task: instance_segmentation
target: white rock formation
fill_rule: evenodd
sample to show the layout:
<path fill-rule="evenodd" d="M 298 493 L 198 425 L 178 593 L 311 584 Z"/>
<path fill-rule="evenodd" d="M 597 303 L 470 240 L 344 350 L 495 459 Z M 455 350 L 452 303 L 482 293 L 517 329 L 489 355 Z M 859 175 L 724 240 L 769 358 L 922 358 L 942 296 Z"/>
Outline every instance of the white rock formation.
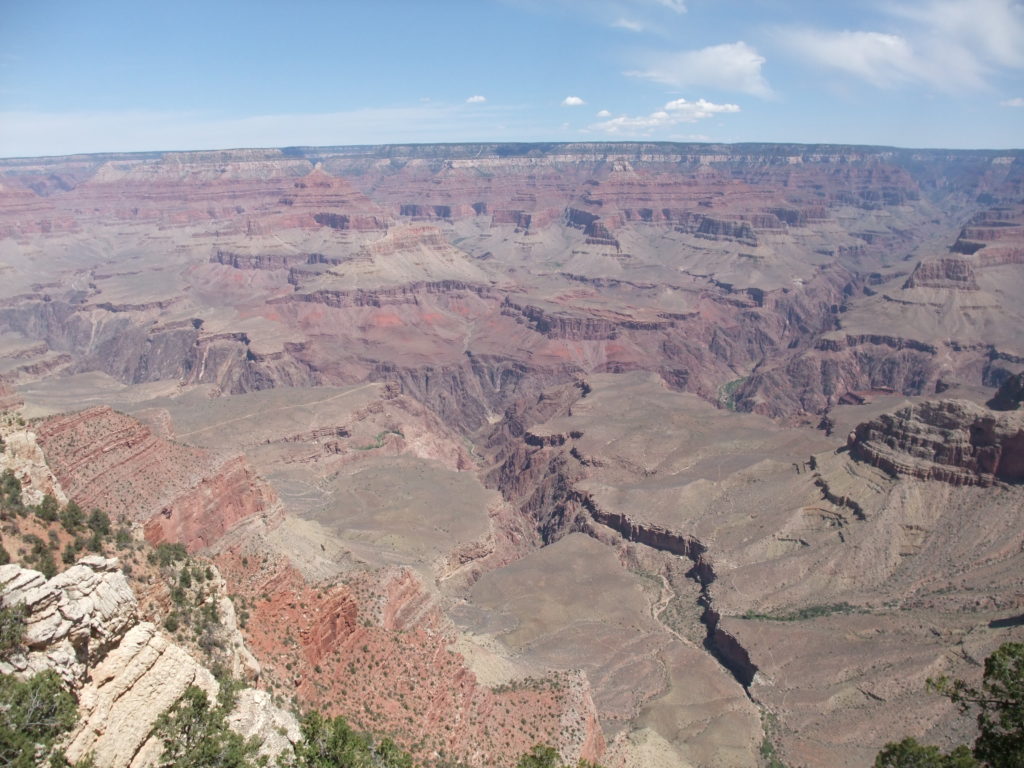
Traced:
<path fill-rule="evenodd" d="M 97 765 L 113 768 L 141 767 L 154 764 L 162 749 L 162 743 L 151 735 L 157 719 L 178 701 L 190 685 L 198 685 L 213 699 L 220 689 L 212 675 L 185 651 L 159 634 L 155 626 L 149 623 L 141 623 L 134 626 L 117 646 L 92 671 L 91 678 L 79 694 L 79 723 L 71 735 L 66 751 L 69 760 L 73 763 L 92 753 Z"/>
<path fill-rule="evenodd" d="M 274 763 L 273 758 L 291 748 L 301 735 L 299 725 L 293 714 L 277 708 L 272 702 L 268 692 L 247 688 L 239 692 L 235 708 L 228 718 L 228 722 L 231 728 L 247 738 L 255 736 L 262 742 L 259 753 L 271 757 L 270 764 Z"/>
<path fill-rule="evenodd" d="M 77 688 L 85 681 L 88 664 L 96 661 L 137 622 L 137 601 L 116 560 L 91 555 L 48 581 L 41 573 L 12 564 L 0 566 L 0 597 L 5 605 L 23 604 L 27 607 L 25 643 L 28 652 L 15 655 L 6 662 L 0 660 L 0 672 L 31 674 L 48 669 L 54 669 L 70 687 Z"/>
<path fill-rule="evenodd" d="M 0 453 L 0 472 L 9 468 L 22 483 L 22 502 L 27 505 L 34 505 L 40 503 L 44 495 L 50 493 L 62 506 L 67 503 L 68 499 L 59 482 L 46 463 L 43 451 L 36 438 L 36 434 L 30 430 L 6 430 L 2 436 L 5 443 L 4 449 Z"/>
<path fill-rule="evenodd" d="M 209 670 L 150 623 L 138 623 L 137 601 L 116 560 L 91 555 L 47 582 L 41 573 L 12 564 L 0 566 L 0 600 L 4 605 L 23 604 L 27 607 L 26 651 L 0 663 L 0 673 L 28 676 L 52 668 L 78 696 L 79 720 L 65 742 L 66 754 L 72 763 L 92 754 L 96 765 L 106 768 L 151 768 L 157 765 L 164 745 L 152 732 L 159 716 L 175 705 L 190 685 L 198 685 L 214 700 L 220 687 Z M 299 738 L 299 726 L 293 715 L 275 707 L 266 693 L 243 688 L 228 723 L 242 735 L 260 740 L 260 753 L 275 758 Z M 242 670 L 258 676 L 258 664 L 241 642 L 231 607 L 231 633 L 240 639 L 232 654 Z"/>

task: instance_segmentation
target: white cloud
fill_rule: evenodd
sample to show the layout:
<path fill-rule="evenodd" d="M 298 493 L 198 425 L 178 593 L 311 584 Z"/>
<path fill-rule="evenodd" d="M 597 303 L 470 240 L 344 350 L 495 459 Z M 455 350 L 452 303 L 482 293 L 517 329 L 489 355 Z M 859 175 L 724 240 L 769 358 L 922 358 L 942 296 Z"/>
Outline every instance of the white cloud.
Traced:
<path fill-rule="evenodd" d="M 581 98 L 577 96 L 567 96 L 561 103 L 562 106 L 580 106 L 585 105 L 586 102 Z"/>
<path fill-rule="evenodd" d="M 596 115 L 597 117 L 602 118 L 606 118 L 611 117 L 611 112 L 605 109 L 601 109 Z"/>
<path fill-rule="evenodd" d="M 627 72 L 626 74 L 647 79 L 677 88 L 697 86 L 706 86 L 741 92 L 765 98 L 772 96 L 772 90 L 760 71 L 766 60 L 755 49 L 744 42 L 739 41 L 734 43 L 721 44 L 697 50 L 655 55 L 649 58 L 646 69 Z"/>
<path fill-rule="evenodd" d="M 1024 6 L 1017 0 L 930 0 L 924 3 L 912 6 L 894 6 L 889 11 L 894 15 L 906 18 L 924 27 L 936 42 L 942 44 L 952 43 L 960 47 L 970 47 L 979 57 L 1007 67 L 1024 67 Z"/>
<path fill-rule="evenodd" d="M 1024 98 L 1020 97 L 1017 97 L 1009 99 L 1000 102 L 1000 105 L 1006 107 L 1015 107 L 1019 108 L 1024 107 Z"/>
<path fill-rule="evenodd" d="M 809 61 L 845 72 L 880 87 L 924 84 L 941 91 L 955 92 L 965 88 L 985 88 L 991 75 L 999 70 L 1024 68 L 1024 5 L 1018 0 L 923 0 L 913 5 L 897 5 L 886 7 L 888 31 L 838 31 L 803 28 L 782 29 L 779 36 L 786 47 Z"/>
<path fill-rule="evenodd" d="M 624 29 L 635 32 L 640 32 L 644 30 L 644 25 L 642 22 L 621 18 L 620 18 L 611 24 L 612 27 Z"/>
<path fill-rule="evenodd" d="M 466 104 L 472 104 L 485 103 L 487 100 L 485 96 L 481 95 L 473 95 L 466 99 Z"/>
<path fill-rule="evenodd" d="M 610 134 L 649 135 L 657 130 L 685 123 L 692 123 L 721 114 L 741 112 L 740 107 L 734 104 L 717 104 L 701 99 L 691 103 L 683 98 L 666 103 L 663 108 L 644 116 L 629 116 L 625 115 L 609 119 L 589 126 L 590 130 L 599 130 Z"/>
<path fill-rule="evenodd" d="M 680 14 L 687 12 L 686 4 L 681 0 L 654 0 L 657 4 L 675 12 Z"/>
<path fill-rule="evenodd" d="M 784 35 L 785 42 L 791 50 L 806 58 L 862 78 L 878 86 L 888 86 L 920 76 L 920 67 L 907 40 L 900 36 L 875 32 L 843 31 L 834 33 L 808 29 L 788 30 Z"/>

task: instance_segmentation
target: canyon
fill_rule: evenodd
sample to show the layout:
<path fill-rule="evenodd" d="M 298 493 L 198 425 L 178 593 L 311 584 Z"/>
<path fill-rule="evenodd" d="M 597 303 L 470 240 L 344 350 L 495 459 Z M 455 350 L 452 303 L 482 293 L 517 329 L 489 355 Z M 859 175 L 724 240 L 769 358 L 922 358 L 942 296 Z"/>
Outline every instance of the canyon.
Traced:
<path fill-rule="evenodd" d="M 226 595 L 247 612 L 233 668 L 264 699 L 346 716 L 357 728 L 390 735 L 424 764 L 510 765 L 537 742 L 553 744 L 566 761 L 595 760 L 608 768 L 751 766 L 866 766 L 884 743 L 911 735 L 945 747 L 970 740 L 974 722 L 924 687 L 928 676 L 981 677 L 980 662 L 1003 642 L 1024 638 L 1024 420 L 1020 411 L 1024 344 L 1024 151 L 919 150 L 846 146 L 584 143 L 313 147 L 0 160 L 0 399 L 5 410 L 3 464 L 18 476 L 31 504 L 45 492 L 105 510 L 153 547 L 177 543 L 215 568 Z M 140 646 L 166 652 L 157 598 Z M 76 567 L 112 573 L 99 559 Z"/>

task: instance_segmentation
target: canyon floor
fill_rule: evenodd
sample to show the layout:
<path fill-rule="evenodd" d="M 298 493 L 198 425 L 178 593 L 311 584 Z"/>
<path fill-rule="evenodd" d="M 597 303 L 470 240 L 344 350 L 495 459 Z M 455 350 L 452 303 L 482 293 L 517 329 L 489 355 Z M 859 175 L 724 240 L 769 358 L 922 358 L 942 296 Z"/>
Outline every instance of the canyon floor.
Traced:
<path fill-rule="evenodd" d="M 64 494 L 129 521 L 150 543 L 179 542 L 212 562 L 250 617 L 241 634 L 262 668 L 258 683 L 281 701 L 343 714 L 360 727 L 390 733 L 425 762 L 456 758 L 475 766 L 508 764 L 539 741 L 610 767 L 763 766 L 772 754 L 787 766 L 868 766 L 883 743 L 910 735 L 944 746 L 971 740 L 974 723 L 924 686 L 936 674 L 980 679 L 982 659 L 1003 642 L 1024 638 L 1024 422 L 1020 408 L 1024 362 L 1024 153 L 762 145 L 578 144 L 310 148 L 0 160 L 0 370 L 5 408 L 21 413 Z"/>

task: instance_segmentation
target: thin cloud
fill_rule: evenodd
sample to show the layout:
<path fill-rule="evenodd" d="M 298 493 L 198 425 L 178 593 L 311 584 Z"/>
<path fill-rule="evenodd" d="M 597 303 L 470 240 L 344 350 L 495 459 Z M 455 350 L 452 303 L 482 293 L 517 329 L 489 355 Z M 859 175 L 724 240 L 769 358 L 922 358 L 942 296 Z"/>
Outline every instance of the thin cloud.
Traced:
<path fill-rule="evenodd" d="M 1024 5 L 1013 0 L 931 0 L 921 5 L 911 6 L 895 6 L 888 10 L 893 15 L 911 20 L 922 26 L 936 42 L 944 44 L 953 43 L 958 47 L 969 46 L 982 58 L 1005 67 L 1024 68 Z"/>
<path fill-rule="evenodd" d="M 676 13 L 681 14 L 686 12 L 687 8 L 685 3 L 681 0 L 655 0 L 656 4 L 666 8 Z"/>
<path fill-rule="evenodd" d="M 737 113 L 742 110 L 735 104 L 717 104 L 701 99 L 691 102 L 681 98 L 667 103 L 663 108 L 647 115 L 639 116 L 624 115 L 590 125 L 589 130 L 600 131 L 610 134 L 642 135 L 647 136 L 658 130 L 685 123 L 693 123 L 722 114 Z"/>
<path fill-rule="evenodd" d="M 922 76 L 922 70 L 907 40 L 901 36 L 876 32 L 844 31 L 832 33 L 809 29 L 787 30 L 784 39 L 789 49 L 806 58 L 859 77 L 877 86 L 888 87 Z"/>
<path fill-rule="evenodd" d="M 1009 99 L 1000 102 L 1000 105 L 1004 107 L 1024 108 L 1024 98 L 1020 97 L 1017 97 Z"/>
<path fill-rule="evenodd" d="M 603 109 L 596 113 L 596 117 L 602 118 L 606 118 L 611 117 L 611 112 L 605 109 Z"/>
<path fill-rule="evenodd" d="M 1024 68 L 1024 5 L 1014 0 L 926 0 L 914 5 L 897 5 L 886 8 L 888 30 L 826 30 L 803 27 L 780 29 L 777 37 L 786 48 L 814 64 L 832 68 L 884 88 L 911 85 L 923 85 L 945 92 L 987 88 L 992 75 L 1002 71 Z"/>
<path fill-rule="evenodd" d="M 646 69 L 630 71 L 625 74 L 678 88 L 695 87 L 710 87 L 746 93 L 763 98 L 770 98 L 774 93 L 761 71 L 766 60 L 752 47 L 741 41 L 733 43 L 721 44 L 697 50 L 660 54 L 648 58 Z"/>
<path fill-rule="evenodd" d="M 485 103 L 487 100 L 485 96 L 481 95 L 472 95 L 466 99 L 466 104 L 474 104 Z"/>
<path fill-rule="evenodd" d="M 621 18 L 613 22 L 611 26 L 615 28 L 619 28 L 635 32 L 642 32 L 645 28 L 644 24 L 638 21 Z"/>
<path fill-rule="evenodd" d="M 562 106 L 568 106 L 572 107 L 585 105 L 586 103 L 583 99 L 577 96 L 567 96 L 561 103 Z"/>

